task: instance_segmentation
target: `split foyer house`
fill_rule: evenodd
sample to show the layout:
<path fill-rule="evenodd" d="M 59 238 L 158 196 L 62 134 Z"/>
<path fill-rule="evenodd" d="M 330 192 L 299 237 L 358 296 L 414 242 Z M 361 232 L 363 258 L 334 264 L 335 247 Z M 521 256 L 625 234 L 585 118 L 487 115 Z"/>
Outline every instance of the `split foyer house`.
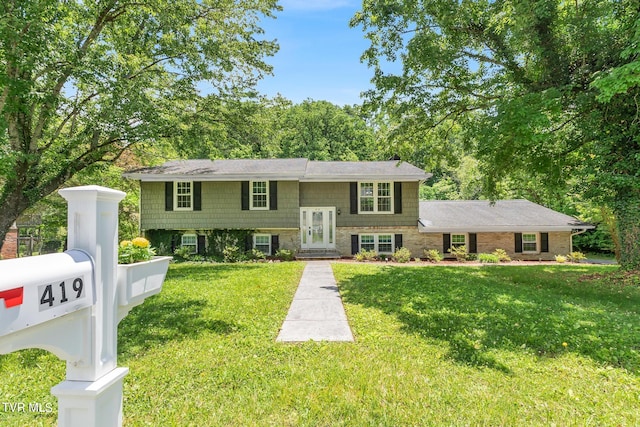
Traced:
<path fill-rule="evenodd" d="M 373 250 L 381 254 L 390 254 L 400 247 L 407 247 L 414 256 L 422 256 L 424 249 L 437 249 L 446 254 L 452 246 L 465 244 L 470 252 L 490 252 L 500 247 L 516 258 L 552 259 L 555 254 L 571 252 L 571 235 L 591 227 L 573 218 L 524 200 L 502 201 L 492 204 L 487 201 L 419 202 L 419 186 L 431 175 L 408 163 L 394 160 L 365 162 L 311 161 L 307 159 L 242 159 L 238 160 L 190 160 L 170 161 L 160 166 L 139 169 L 126 173 L 124 177 L 139 180 L 141 188 L 140 225 L 144 233 L 151 234 L 157 230 L 172 230 L 179 239 L 173 245 L 190 247 L 193 253 L 204 253 L 210 230 L 253 230 L 249 245 L 270 255 L 280 248 L 289 249 L 298 253 L 313 252 L 347 256 L 364 249 Z"/>

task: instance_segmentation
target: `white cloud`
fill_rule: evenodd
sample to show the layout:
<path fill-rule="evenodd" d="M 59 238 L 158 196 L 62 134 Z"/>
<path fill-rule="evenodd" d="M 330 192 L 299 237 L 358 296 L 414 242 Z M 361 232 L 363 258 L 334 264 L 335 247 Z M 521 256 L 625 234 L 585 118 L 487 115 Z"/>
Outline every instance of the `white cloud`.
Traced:
<path fill-rule="evenodd" d="M 329 10 L 354 6 L 359 2 L 352 0 L 282 0 L 281 3 L 285 11 L 290 10 L 316 11 L 323 10 Z"/>

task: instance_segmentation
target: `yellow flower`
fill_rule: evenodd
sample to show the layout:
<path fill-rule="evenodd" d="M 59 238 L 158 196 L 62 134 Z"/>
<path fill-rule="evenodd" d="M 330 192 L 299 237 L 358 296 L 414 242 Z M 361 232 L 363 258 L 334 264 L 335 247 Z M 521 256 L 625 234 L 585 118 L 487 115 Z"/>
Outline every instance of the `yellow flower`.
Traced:
<path fill-rule="evenodd" d="M 140 248 L 145 248 L 149 247 L 150 244 L 148 240 L 142 237 L 137 237 L 132 240 L 133 245 Z"/>
<path fill-rule="evenodd" d="M 568 345 L 568 343 L 567 342 L 563 342 L 562 345 L 562 346 L 566 348 Z"/>
<path fill-rule="evenodd" d="M 124 247 L 123 248 L 128 246 L 132 244 L 132 242 L 128 240 L 124 240 L 120 243 L 120 247 Z"/>

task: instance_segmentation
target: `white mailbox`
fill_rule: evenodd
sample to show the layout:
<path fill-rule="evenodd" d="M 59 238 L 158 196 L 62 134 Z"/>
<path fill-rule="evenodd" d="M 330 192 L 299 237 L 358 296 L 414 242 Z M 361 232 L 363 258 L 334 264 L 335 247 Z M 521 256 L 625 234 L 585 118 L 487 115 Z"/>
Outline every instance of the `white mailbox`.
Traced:
<path fill-rule="evenodd" d="M 91 306 L 95 303 L 94 279 L 93 274 L 94 268 L 92 258 L 86 253 L 79 250 L 70 250 L 64 253 L 45 255 L 35 257 L 6 260 L 0 263 L 0 301 L 0 327 L 0 337 L 11 334 Z"/>

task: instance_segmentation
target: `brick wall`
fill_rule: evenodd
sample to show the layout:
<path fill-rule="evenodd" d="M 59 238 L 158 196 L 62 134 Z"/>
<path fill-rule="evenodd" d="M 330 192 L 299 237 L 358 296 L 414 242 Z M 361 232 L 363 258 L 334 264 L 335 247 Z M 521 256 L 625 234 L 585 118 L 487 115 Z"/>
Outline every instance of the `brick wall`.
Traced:
<path fill-rule="evenodd" d="M 18 232 L 17 228 L 13 227 L 7 232 L 4 242 L 0 251 L 0 259 L 12 259 L 17 257 L 18 243 Z"/>

